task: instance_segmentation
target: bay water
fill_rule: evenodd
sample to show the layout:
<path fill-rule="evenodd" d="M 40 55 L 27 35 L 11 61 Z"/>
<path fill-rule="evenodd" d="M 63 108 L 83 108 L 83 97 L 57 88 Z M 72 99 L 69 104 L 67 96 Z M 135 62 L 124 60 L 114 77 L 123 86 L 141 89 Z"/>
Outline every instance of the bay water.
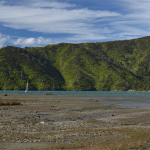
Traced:
<path fill-rule="evenodd" d="M 150 92 L 145 92 L 127 91 L 30 91 L 26 93 L 25 91 L 21 90 L 16 91 L 10 90 L 0 90 L 0 94 L 6 93 L 9 94 L 19 94 L 28 95 L 32 94 L 37 95 L 47 95 L 51 96 L 52 95 L 58 97 L 67 97 L 65 98 L 71 97 L 75 99 L 75 98 L 82 101 L 98 101 L 108 105 L 114 105 L 113 109 L 114 108 L 121 108 L 128 109 L 132 108 L 137 109 L 150 109 Z M 118 106 L 115 106 L 116 105 Z"/>

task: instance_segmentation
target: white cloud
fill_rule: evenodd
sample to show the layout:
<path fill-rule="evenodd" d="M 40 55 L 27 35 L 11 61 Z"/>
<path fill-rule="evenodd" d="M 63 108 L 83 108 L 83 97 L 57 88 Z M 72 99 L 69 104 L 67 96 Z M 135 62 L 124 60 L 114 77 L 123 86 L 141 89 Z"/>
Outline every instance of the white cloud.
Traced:
<path fill-rule="evenodd" d="M 141 20 L 150 19 L 150 14 L 149 16 L 150 10 L 150 1 L 148 0 L 131 0 L 133 1 L 129 0 L 121 0 L 123 1 L 122 5 L 125 9 L 126 13 L 125 18 L 129 20 L 132 19 L 137 20 L 135 19 L 139 20 L 139 23 L 140 21 L 142 25 L 142 23 Z"/>
<path fill-rule="evenodd" d="M 150 1 L 148 0 L 131 0 L 133 1 L 127 0 L 123 0 L 126 7 L 126 15 L 123 17 L 127 20 L 129 20 L 133 23 L 137 25 L 144 25 L 149 26 L 150 20 L 150 14 L 149 16 L 150 12 Z"/>
<path fill-rule="evenodd" d="M 25 38 L 20 38 L 13 42 L 15 45 L 34 45 L 35 43 L 35 38 L 31 38 L 23 39 Z"/>
<path fill-rule="evenodd" d="M 56 33 L 63 34 L 67 34 L 67 37 L 63 36 L 59 37 L 55 35 L 55 38 L 43 38 L 42 36 L 37 38 L 34 37 L 24 38 L 21 37 L 15 40 L 11 38 L 11 42 L 16 45 L 27 46 L 34 46 L 59 42 L 75 42 L 92 41 L 111 40 L 126 39 L 137 38 L 137 37 L 150 35 L 150 30 L 149 26 L 150 22 L 150 0 L 115 0 L 115 4 L 118 1 L 118 5 L 114 7 L 118 7 L 117 11 L 105 10 L 91 10 L 87 8 L 83 8 L 79 7 L 75 4 L 64 3 L 52 0 L 27 0 L 25 1 L 17 1 L 12 5 L 6 2 L 0 2 L 0 15 L 0 21 L 3 26 L 18 29 L 25 29 L 31 31 L 54 34 Z"/>
<path fill-rule="evenodd" d="M 37 44 L 49 44 L 53 41 L 49 38 L 45 39 L 46 38 L 40 37 L 38 37 L 37 40 Z"/>
<path fill-rule="evenodd" d="M 131 10 L 131 8 L 133 12 L 134 11 L 136 10 L 138 13 L 139 10 L 146 11 L 148 10 L 149 12 L 150 1 L 148 0 L 131 0 L 133 1 L 129 0 L 122 0 L 123 3 L 121 3 L 125 6 L 126 10 Z"/>
<path fill-rule="evenodd" d="M 42 2 L 35 0 L 33 0 L 29 2 L 28 5 L 32 7 L 38 8 L 42 8 L 42 7 L 46 8 L 50 7 L 51 8 L 61 8 L 59 9 L 70 7 L 74 7 L 77 5 L 73 4 L 71 6 L 71 4 L 59 2 L 53 1 L 42 1 Z"/>
<path fill-rule="evenodd" d="M 7 3 L 5 1 L 1 1 L 0 4 L 2 4 Z"/>
<path fill-rule="evenodd" d="M 15 40 L 12 39 L 11 42 L 15 45 L 21 45 L 22 47 L 29 46 L 34 46 L 46 44 L 47 45 L 51 43 L 51 39 L 48 38 L 46 39 L 42 37 L 35 38 L 31 37 L 32 38 L 19 38 Z"/>
<path fill-rule="evenodd" d="M 53 2 L 37 1 L 33 1 L 36 3 L 32 3 L 29 5 L 18 5 L 12 6 L 4 4 L 0 4 L 0 14 L 4 14 L 0 16 L 0 22 L 2 22 L 4 26 L 13 28 L 18 29 L 26 29 L 32 31 L 48 33 L 63 33 L 80 34 L 84 34 L 88 32 L 90 33 L 97 32 L 98 29 L 94 24 L 98 19 L 103 18 L 109 18 L 119 16 L 120 14 L 115 12 L 107 11 L 96 11 L 83 8 L 81 9 L 76 8 L 72 9 L 65 9 L 65 7 L 74 6 L 67 3 L 62 3 L 51 1 Z M 48 6 L 47 8 L 42 8 L 45 7 Z M 60 9 L 61 6 L 64 7 Z M 48 7 L 52 6 L 52 8 Z"/>
<path fill-rule="evenodd" d="M 0 48 L 4 46 L 4 43 L 8 41 L 10 37 L 2 34 L 0 32 Z"/>
<path fill-rule="evenodd" d="M 116 0 L 118 1 L 118 6 L 122 12 L 122 16 L 119 16 L 113 19 L 111 19 L 108 21 L 106 26 L 109 26 L 109 30 L 112 31 L 110 35 L 111 38 L 112 36 L 112 39 L 118 39 L 116 38 L 124 39 L 128 39 L 141 37 L 146 36 L 150 36 L 149 26 L 150 22 L 150 1 L 148 0 L 121 0 L 121 2 L 120 4 L 120 0 Z M 119 9 L 118 10 L 119 12 Z"/>

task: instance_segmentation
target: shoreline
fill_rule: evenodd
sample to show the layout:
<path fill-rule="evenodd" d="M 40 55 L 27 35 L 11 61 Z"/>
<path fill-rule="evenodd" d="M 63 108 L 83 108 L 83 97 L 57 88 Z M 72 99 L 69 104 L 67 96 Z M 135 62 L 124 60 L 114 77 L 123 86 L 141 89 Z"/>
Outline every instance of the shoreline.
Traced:
<path fill-rule="evenodd" d="M 116 104 L 106 105 L 106 104 L 95 99 L 99 97 L 74 97 L 67 96 L 45 95 L 33 95 L 11 94 L 7 96 L 0 96 L 3 99 L 8 100 L 6 99 L 12 100 L 14 99 L 22 103 L 21 105 L 7 106 L 0 106 L 0 131 L 1 129 L 0 136 L 1 136 L 0 143 L 0 149 L 15 150 L 26 149 L 30 150 L 32 148 L 36 150 L 45 149 L 52 149 L 56 148 L 61 149 L 62 143 L 66 149 L 70 146 L 71 150 L 71 145 L 82 146 L 83 142 L 85 144 L 84 147 L 86 147 L 88 143 L 101 143 L 101 139 L 104 139 L 111 136 L 116 140 L 121 138 L 126 138 L 126 136 L 122 133 L 125 128 L 136 130 L 136 129 L 141 130 L 147 131 L 150 127 L 150 109 L 115 109 Z M 93 99 L 92 101 L 86 101 L 87 98 L 89 99 Z"/>

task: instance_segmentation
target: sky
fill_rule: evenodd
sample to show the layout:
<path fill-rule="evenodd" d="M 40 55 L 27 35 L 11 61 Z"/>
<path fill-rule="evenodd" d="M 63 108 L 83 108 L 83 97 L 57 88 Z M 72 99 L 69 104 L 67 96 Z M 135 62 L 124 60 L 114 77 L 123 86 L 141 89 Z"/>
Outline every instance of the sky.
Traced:
<path fill-rule="evenodd" d="M 150 36 L 150 0 L 10 0 L 2 1 L 0 0 L 0 48 L 7 45 L 21 47 L 45 46 L 49 44 L 55 44 L 64 42 L 69 43 L 99 42 L 113 41 L 120 40 L 133 39 L 146 36 Z"/>

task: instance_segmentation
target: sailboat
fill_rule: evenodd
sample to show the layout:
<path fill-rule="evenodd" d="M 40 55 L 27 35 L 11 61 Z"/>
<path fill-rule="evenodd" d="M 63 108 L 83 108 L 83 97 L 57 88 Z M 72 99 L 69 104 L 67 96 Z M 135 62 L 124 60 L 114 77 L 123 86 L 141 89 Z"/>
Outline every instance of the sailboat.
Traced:
<path fill-rule="evenodd" d="M 28 92 L 28 82 L 27 80 L 27 84 L 25 92 Z"/>

